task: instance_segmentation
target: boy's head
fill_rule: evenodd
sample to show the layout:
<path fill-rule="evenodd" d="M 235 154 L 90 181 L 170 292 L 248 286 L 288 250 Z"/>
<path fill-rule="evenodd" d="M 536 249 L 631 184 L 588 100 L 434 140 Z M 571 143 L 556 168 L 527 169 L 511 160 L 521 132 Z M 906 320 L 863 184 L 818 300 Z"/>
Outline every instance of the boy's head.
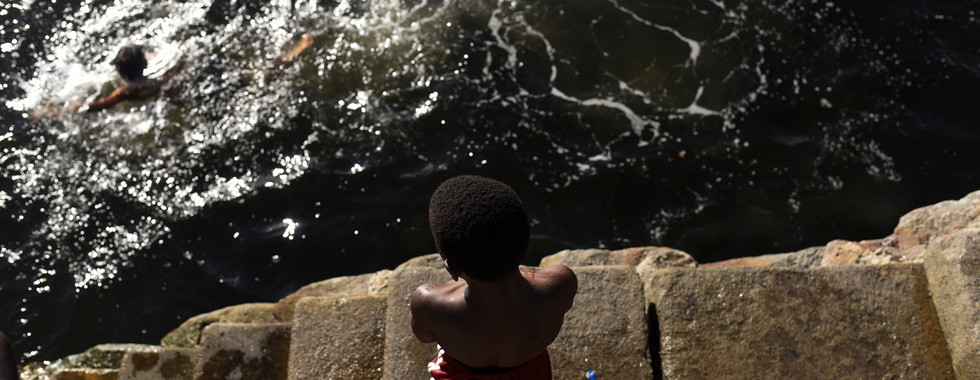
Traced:
<path fill-rule="evenodd" d="M 454 269 L 480 281 L 493 281 L 498 280 L 513 272 L 518 266 L 525 253 L 529 238 L 529 225 L 520 199 L 514 190 L 501 182 L 477 176 L 459 176 L 448 180 L 439 186 L 432 196 L 429 208 L 429 220 L 437 249 Z"/>
<path fill-rule="evenodd" d="M 134 81 L 142 79 L 144 76 L 143 72 L 147 65 L 147 61 L 143 52 L 139 46 L 131 45 L 126 45 L 119 50 L 116 56 L 111 62 L 121 77 L 127 81 Z"/>

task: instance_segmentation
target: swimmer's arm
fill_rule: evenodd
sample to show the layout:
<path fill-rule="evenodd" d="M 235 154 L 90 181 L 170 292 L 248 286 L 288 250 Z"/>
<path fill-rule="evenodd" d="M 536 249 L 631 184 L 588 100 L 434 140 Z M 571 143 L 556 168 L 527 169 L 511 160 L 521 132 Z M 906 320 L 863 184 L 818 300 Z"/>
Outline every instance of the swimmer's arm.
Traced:
<path fill-rule="evenodd" d="M 423 343 L 431 343 L 437 340 L 434 331 L 430 328 L 426 317 L 430 308 L 431 304 L 429 300 L 430 294 L 426 284 L 421 286 L 413 293 L 410 304 L 411 312 L 411 328 L 416 337 Z"/>
<path fill-rule="evenodd" d="M 313 44 L 313 36 L 309 33 L 304 33 L 299 43 L 295 46 L 281 58 L 276 63 L 273 67 L 273 69 L 278 69 L 286 67 L 290 64 L 303 52 Z"/>
<path fill-rule="evenodd" d="M 141 85 L 122 85 L 115 90 L 108 96 L 89 103 L 86 112 L 94 112 L 111 107 L 123 101 L 136 99 L 158 93 L 163 82 L 160 80 L 150 80 L 149 83 Z"/>
<path fill-rule="evenodd" d="M 115 90 L 108 96 L 89 103 L 86 112 L 94 112 L 111 107 L 127 98 L 126 93 L 127 86 L 121 86 Z M 79 107 L 75 106 L 72 112 L 76 111 Z"/>
<path fill-rule="evenodd" d="M 304 33 L 299 43 L 283 56 L 274 63 L 268 70 L 270 74 L 279 70 L 287 67 L 292 64 L 296 57 L 312 45 L 313 39 L 312 35 L 308 33 Z M 254 77 L 253 73 L 246 73 L 243 78 L 243 82 L 247 85 L 253 81 Z"/>

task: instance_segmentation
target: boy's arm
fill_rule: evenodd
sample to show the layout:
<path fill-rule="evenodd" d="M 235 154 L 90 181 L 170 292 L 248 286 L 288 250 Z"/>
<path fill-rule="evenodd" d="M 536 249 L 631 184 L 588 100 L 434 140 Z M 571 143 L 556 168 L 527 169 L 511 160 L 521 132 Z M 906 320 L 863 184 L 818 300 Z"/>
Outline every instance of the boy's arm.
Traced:
<path fill-rule="evenodd" d="M 426 316 L 430 303 L 428 296 L 427 284 L 421 286 L 413 293 L 410 304 L 411 312 L 411 327 L 413 332 L 420 341 L 424 343 L 436 342 L 436 335 L 429 326 Z"/>
<path fill-rule="evenodd" d="M 566 312 L 571 309 L 578 287 L 578 283 L 576 274 L 567 265 L 559 264 L 546 268 L 554 277 L 557 287 L 558 297 L 563 300 L 563 307 Z"/>

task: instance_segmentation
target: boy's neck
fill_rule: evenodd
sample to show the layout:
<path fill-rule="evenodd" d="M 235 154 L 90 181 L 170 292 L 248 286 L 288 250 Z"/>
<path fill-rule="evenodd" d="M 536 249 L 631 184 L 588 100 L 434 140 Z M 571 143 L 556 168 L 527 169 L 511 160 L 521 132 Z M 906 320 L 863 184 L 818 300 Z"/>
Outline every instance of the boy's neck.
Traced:
<path fill-rule="evenodd" d="M 460 278 L 466 281 L 467 287 L 466 292 L 470 294 L 499 293 L 506 293 L 513 290 L 518 290 L 522 289 L 528 285 L 527 281 L 521 273 L 520 269 L 515 269 L 514 271 L 503 278 L 495 281 L 481 281 L 473 279 L 461 273 Z"/>

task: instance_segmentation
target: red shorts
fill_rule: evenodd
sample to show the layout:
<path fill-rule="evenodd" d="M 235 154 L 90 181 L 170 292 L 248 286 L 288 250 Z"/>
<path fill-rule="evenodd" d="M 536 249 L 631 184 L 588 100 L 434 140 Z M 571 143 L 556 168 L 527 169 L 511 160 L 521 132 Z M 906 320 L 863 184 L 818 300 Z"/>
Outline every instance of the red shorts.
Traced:
<path fill-rule="evenodd" d="M 459 362 L 440 349 L 438 357 L 428 364 L 428 369 L 433 380 L 498 380 L 509 379 L 516 380 L 521 379 L 552 380 L 550 356 L 546 350 L 536 357 L 518 367 L 503 369 L 478 369 L 469 367 Z"/>

